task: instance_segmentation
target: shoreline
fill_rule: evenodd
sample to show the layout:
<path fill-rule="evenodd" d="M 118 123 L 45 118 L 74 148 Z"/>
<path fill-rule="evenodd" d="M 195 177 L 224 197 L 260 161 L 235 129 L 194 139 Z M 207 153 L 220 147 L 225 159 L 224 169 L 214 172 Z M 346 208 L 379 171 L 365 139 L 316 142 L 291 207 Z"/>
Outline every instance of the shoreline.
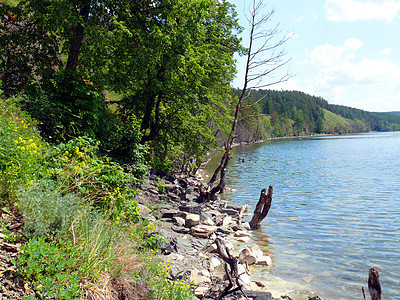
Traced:
<path fill-rule="evenodd" d="M 218 197 L 213 202 L 201 203 L 196 202 L 203 183 L 199 174 L 195 177 L 190 176 L 165 174 L 159 177 L 151 176 L 140 188 L 142 193 L 136 197 L 141 209 L 141 214 L 155 223 L 159 232 L 167 241 L 161 247 L 160 259 L 166 263 L 170 264 L 169 274 L 170 278 L 194 283 L 196 296 L 200 299 L 213 299 L 228 282 L 225 278 L 224 263 L 218 254 L 215 242 L 216 238 L 221 238 L 233 256 L 239 258 L 240 278 L 249 299 L 286 299 L 296 300 L 305 299 L 320 299 L 316 294 L 301 288 L 289 293 L 273 298 L 265 283 L 252 278 L 252 273 L 246 271 L 245 263 L 251 264 L 251 270 L 260 266 L 265 269 L 273 263 L 269 253 L 263 253 L 255 241 L 251 239 L 252 233 L 247 223 L 239 224 L 235 219 L 242 208 Z M 157 205 L 157 210 L 152 212 L 148 207 L 153 207 Z M 236 299 L 228 295 L 225 299 Z"/>

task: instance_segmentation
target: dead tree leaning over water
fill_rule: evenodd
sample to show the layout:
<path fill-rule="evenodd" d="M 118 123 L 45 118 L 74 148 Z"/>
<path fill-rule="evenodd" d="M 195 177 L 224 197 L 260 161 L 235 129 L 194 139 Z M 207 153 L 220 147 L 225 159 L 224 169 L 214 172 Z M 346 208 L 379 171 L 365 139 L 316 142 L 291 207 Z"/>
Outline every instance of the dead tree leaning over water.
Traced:
<path fill-rule="evenodd" d="M 290 37 L 290 34 L 281 39 L 275 39 L 280 32 L 277 25 L 271 29 L 267 23 L 271 21 L 274 11 L 272 10 L 265 14 L 263 12 L 264 7 L 263 0 L 253 0 L 248 19 L 249 23 L 249 42 L 246 55 L 246 62 L 243 88 L 236 105 L 233 123 L 229 135 L 225 144 L 225 150 L 220 163 L 209 182 L 207 189 L 202 190 L 200 198 L 202 202 L 211 200 L 216 193 L 223 193 L 225 187 L 227 166 L 231 157 L 231 151 L 236 132 L 236 128 L 239 120 L 240 109 L 244 105 L 244 101 L 249 97 L 253 89 L 259 89 L 268 87 L 272 85 L 284 82 L 293 77 L 287 72 L 278 78 L 270 79 L 272 74 L 290 61 L 290 59 L 283 59 L 287 52 L 281 49 Z M 263 100 L 267 94 L 265 96 L 246 106 L 251 106 Z M 214 187 L 214 184 L 217 179 L 219 173 L 219 184 Z"/>

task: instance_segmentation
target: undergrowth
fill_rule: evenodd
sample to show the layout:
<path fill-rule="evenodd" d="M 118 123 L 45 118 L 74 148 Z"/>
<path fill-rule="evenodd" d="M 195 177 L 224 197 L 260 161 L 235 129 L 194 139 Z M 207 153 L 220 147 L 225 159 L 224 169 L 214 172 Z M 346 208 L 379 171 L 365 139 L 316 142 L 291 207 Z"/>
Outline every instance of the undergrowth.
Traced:
<path fill-rule="evenodd" d="M 132 188 L 142 180 L 128 172 L 122 166 L 108 158 L 99 156 L 99 143 L 95 140 L 84 137 L 80 137 L 58 145 L 47 144 L 41 138 L 32 119 L 17 108 L 16 99 L 0 99 L 0 207 L 17 210 L 22 213 L 24 224 L 24 235 L 27 241 L 21 248 L 16 263 L 17 273 L 30 283 L 41 299 L 90 299 L 102 299 L 106 284 L 116 277 L 128 278 L 142 299 L 191 299 L 193 295 L 189 286 L 183 282 L 177 282 L 168 277 L 165 266 L 160 264 L 154 257 L 164 240 L 155 231 L 154 224 L 140 217 L 139 210 L 135 197 L 136 191 Z M 25 299 L 35 299 L 35 295 L 27 295 Z"/>

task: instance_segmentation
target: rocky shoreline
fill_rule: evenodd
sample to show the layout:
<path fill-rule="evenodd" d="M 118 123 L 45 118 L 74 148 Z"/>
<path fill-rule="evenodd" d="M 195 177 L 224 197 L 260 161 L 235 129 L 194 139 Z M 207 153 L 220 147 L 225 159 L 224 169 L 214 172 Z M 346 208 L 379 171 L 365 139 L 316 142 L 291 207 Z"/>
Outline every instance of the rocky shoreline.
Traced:
<path fill-rule="evenodd" d="M 252 281 L 248 265 L 253 265 L 267 266 L 272 264 L 271 256 L 267 253 L 263 253 L 257 244 L 252 242 L 251 237 L 250 226 L 246 223 L 238 222 L 237 217 L 242 207 L 233 205 L 217 197 L 212 202 L 202 203 L 197 203 L 203 183 L 196 177 L 181 175 L 174 176 L 164 173 L 158 173 L 150 176 L 139 188 L 141 192 L 136 198 L 139 204 L 142 215 L 155 223 L 160 234 L 164 237 L 166 241 L 161 248 L 160 258 L 170 265 L 169 273 L 170 279 L 185 280 L 192 283 L 195 288 L 195 294 L 198 299 L 215 299 L 228 283 L 224 267 L 225 263 L 217 251 L 216 238 L 221 239 L 230 251 L 238 260 L 239 278 L 248 299 L 274 299 L 263 281 Z M 280 299 L 293 300 L 316 300 L 321 299 L 312 292 L 304 290 L 295 290 L 287 294 L 281 295 Z M 246 299 L 240 291 L 223 298 L 226 299 Z"/>

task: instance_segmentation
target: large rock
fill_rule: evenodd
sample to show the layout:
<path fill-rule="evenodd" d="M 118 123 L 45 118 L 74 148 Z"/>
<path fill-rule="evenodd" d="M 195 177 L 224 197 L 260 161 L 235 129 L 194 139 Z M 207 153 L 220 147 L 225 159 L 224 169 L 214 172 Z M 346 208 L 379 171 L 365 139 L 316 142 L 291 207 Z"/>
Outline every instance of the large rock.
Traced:
<path fill-rule="evenodd" d="M 179 207 L 180 210 L 183 211 L 195 214 L 200 214 L 202 209 L 200 204 L 192 201 L 187 203 L 186 204 Z"/>
<path fill-rule="evenodd" d="M 185 223 L 185 227 L 190 228 L 196 226 L 200 224 L 200 215 L 194 214 L 187 214 L 186 216 Z"/>
<path fill-rule="evenodd" d="M 257 260 L 256 256 L 253 254 L 251 252 L 248 248 L 245 248 L 241 250 L 239 254 L 239 262 L 242 264 L 246 262 L 249 265 L 255 264 Z"/>
<path fill-rule="evenodd" d="M 208 238 L 210 236 L 219 228 L 215 226 L 210 226 L 202 224 L 201 224 L 191 228 L 191 234 L 196 237 Z"/>
<path fill-rule="evenodd" d="M 175 225 L 180 226 L 185 226 L 185 219 L 184 219 L 180 217 L 173 217 L 172 220 Z"/>

